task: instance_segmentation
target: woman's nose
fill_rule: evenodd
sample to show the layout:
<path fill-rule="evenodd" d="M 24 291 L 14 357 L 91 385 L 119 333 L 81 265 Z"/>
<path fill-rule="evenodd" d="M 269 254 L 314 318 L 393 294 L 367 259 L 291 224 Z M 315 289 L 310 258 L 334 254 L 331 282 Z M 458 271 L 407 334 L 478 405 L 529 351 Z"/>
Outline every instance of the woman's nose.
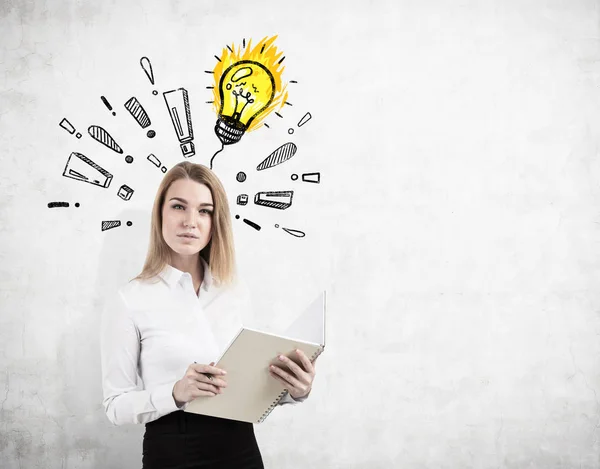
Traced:
<path fill-rule="evenodd" d="M 184 225 L 187 226 L 194 226 L 196 221 L 195 219 L 195 215 L 194 213 L 190 213 L 189 215 L 188 213 L 184 219 Z"/>

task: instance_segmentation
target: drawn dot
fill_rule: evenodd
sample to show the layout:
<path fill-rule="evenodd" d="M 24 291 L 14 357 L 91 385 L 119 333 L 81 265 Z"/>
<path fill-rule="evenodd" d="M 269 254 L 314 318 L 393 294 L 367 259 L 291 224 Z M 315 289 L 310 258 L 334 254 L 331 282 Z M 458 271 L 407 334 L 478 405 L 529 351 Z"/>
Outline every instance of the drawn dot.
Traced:
<path fill-rule="evenodd" d="M 161 171 L 164 173 L 166 173 L 167 169 L 165 166 L 162 166 Z"/>
<path fill-rule="evenodd" d="M 129 164 L 131 164 L 134 160 L 134 159 L 131 155 L 127 155 L 125 159 L 125 161 Z"/>
<path fill-rule="evenodd" d="M 158 96 L 158 92 L 155 90 L 151 93 L 156 96 L 157 94 Z"/>
<path fill-rule="evenodd" d="M 288 131 L 288 132 L 290 135 L 294 133 L 294 129 L 293 128 L 289 128 Z"/>
<path fill-rule="evenodd" d="M 79 203 L 75 203 L 75 207 L 79 207 L 81 205 Z"/>
<path fill-rule="evenodd" d="M 127 221 L 126 225 L 127 223 L 127 226 L 132 226 L 132 222 L 131 221 Z"/>
<path fill-rule="evenodd" d="M 275 224 L 275 228 L 279 228 L 279 225 L 277 224 Z"/>
<path fill-rule="evenodd" d="M 228 90 L 231 90 L 232 88 L 231 82 L 230 84 L 229 82 L 226 86 L 227 91 Z"/>
<path fill-rule="evenodd" d="M 298 179 L 298 175 L 296 174 L 292 174 L 291 177 L 291 179 L 295 181 L 296 180 Z"/>
<path fill-rule="evenodd" d="M 237 181 L 240 182 L 244 182 L 246 179 L 246 174 L 243 172 L 238 172 L 236 178 Z"/>
<path fill-rule="evenodd" d="M 115 116 L 116 116 L 116 112 L 112 112 L 112 115 Z"/>
<path fill-rule="evenodd" d="M 153 130 L 150 130 L 147 132 L 147 136 L 150 138 L 154 138 L 156 134 L 157 133 Z"/>
<path fill-rule="evenodd" d="M 82 134 L 81 133 L 77 133 L 76 136 L 79 140 L 82 136 Z"/>
<path fill-rule="evenodd" d="M 238 219 L 241 217 L 239 215 L 235 215 L 235 218 Z"/>

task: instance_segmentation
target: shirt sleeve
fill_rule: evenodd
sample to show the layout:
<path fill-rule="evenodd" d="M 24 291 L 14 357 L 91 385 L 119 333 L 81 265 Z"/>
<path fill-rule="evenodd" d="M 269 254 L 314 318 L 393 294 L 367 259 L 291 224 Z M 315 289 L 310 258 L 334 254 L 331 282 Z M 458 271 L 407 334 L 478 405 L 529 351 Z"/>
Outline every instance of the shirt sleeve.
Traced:
<path fill-rule="evenodd" d="M 286 390 L 286 392 L 278 402 L 277 404 L 280 405 L 291 404 L 295 404 L 300 403 L 307 399 L 310 394 L 310 391 L 309 394 L 303 397 L 297 398 L 293 398 Z"/>
<path fill-rule="evenodd" d="M 106 305 L 102 315 L 100 335 L 103 396 L 103 406 L 107 416 L 113 425 L 145 423 L 155 420 L 164 415 L 180 409 L 176 404 L 172 394 L 172 390 L 175 382 L 166 383 L 151 389 L 137 390 L 138 362 L 140 354 L 140 335 L 121 293 L 117 292 L 116 296 Z"/>

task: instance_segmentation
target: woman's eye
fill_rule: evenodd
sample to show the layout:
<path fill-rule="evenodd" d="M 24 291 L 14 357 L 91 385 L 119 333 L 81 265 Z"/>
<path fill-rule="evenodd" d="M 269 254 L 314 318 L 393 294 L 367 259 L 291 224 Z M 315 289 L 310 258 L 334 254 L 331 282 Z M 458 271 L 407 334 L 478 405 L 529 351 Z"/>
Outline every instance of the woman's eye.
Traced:
<path fill-rule="evenodd" d="M 180 204 L 176 204 L 172 206 L 174 207 L 172 208 L 176 209 L 181 208 L 185 208 Z"/>
<path fill-rule="evenodd" d="M 201 208 L 200 213 L 205 214 L 212 215 L 212 211 L 207 209 L 202 209 Z"/>

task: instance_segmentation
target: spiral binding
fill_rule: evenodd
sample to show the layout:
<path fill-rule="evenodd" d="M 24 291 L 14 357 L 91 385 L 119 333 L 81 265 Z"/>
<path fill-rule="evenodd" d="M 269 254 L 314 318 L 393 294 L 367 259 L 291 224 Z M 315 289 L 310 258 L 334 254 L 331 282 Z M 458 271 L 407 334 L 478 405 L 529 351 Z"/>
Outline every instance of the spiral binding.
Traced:
<path fill-rule="evenodd" d="M 261 423 L 264 421 L 277 405 L 278 403 L 288 391 L 284 389 L 265 411 L 256 423 Z M 322 345 L 312 356 L 310 359 L 311 363 L 323 352 L 324 348 Z"/>

